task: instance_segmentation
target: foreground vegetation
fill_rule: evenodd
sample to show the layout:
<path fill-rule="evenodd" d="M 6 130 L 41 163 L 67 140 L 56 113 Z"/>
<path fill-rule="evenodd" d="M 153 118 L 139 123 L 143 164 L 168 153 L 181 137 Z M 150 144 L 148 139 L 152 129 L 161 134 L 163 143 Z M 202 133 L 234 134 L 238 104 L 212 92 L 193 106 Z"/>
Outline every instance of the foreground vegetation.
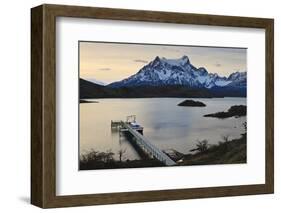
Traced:
<path fill-rule="evenodd" d="M 230 140 L 228 135 L 222 136 L 221 140 L 218 144 L 214 144 L 210 145 L 207 140 L 198 141 L 195 148 L 190 150 L 191 154 L 183 154 L 177 151 L 173 150 L 173 152 L 164 152 L 167 154 L 175 161 L 176 161 L 178 166 L 199 165 L 229 164 L 247 163 L 247 142 L 246 144 L 247 137 L 247 125 L 245 121 L 244 125 L 245 133 L 241 134 L 240 138 Z M 117 161 L 114 157 L 114 153 L 110 151 L 103 152 L 99 152 L 92 150 L 86 153 L 85 153 L 80 156 L 80 160 L 79 169 L 82 170 L 105 169 L 132 168 L 155 167 L 160 167 L 165 165 L 156 159 L 146 158 L 139 160 L 128 160 L 124 159 L 124 155 L 127 150 L 121 150 L 117 153 L 119 158 Z"/>
<path fill-rule="evenodd" d="M 207 140 L 198 141 L 195 148 L 189 151 L 196 153 L 192 154 L 188 154 L 183 157 L 179 163 L 179 165 L 200 165 L 223 164 L 231 164 L 246 163 L 247 159 L 247 145 L 246 141 L 247 139 L 247 126 L 246 121 L 243 125 L 246 133 L 241 134 L 241 138 L 229 140 L 229 136 L 222 136 L 222 140 L 218 144 L 214 145 L 209 145 Z"/>
<path fill-rule="evenodd" d="M 119 151 L 119 160 L 117 160 L 113 159 L 114 153 L 110 151 L 103 152 L 99 152 L 92 150 L 80 156 L 80 162 L 79 169 L 82 170 L 104 169 L 108 169 L 129 168 L 134 168 L 153 167 L 157 167 L 164 166 L 162 163 L 155 159 L 130 160 L 122 160 L 122 154 L 121 156 L 122 151 Z"/>
<path fill-rule="evenodd" d="M 184 157 L 179 164 L 180 165 L 201 165 L 224 164 L 231 164 L 246 163 L 247 158 L 246 151 L 247 150 L 246 143 L 246 137 L 243 136 L 243 137 L 229 141 L 225 142 L 220 142 L 219 144 L 215 145 L 208 145 L 208 143 L 203 143 L 205 147 L 200 151 L 194 154 L 188 154 L 184 156 Z"/>
<path fill-rule="evenodd" d="M 189 154 L 183 155 L 182 159 L 178 161 L 177 165 L 181 166 L 194 165 L 203 165 L 226 164 L 233 164 L 246 163 L 247 157 L 246 152 L 247 148 L 246 143 L 246 136 L 244 135 L 240 138 L 222 142 L 216 145 L 209 145 L 206 140 L 198 142 L 198 147 L 190 151 L 196 152 L 193 154 Z M 165 166 L 162 163 L 155 159 L 129 160 L 120 161 L 113 158 L 114 153 L 108 152 L 102 152 L 90 151 L 80 157 L 80 170 L 107 169 L 130 168 L 157 167 Z"/>

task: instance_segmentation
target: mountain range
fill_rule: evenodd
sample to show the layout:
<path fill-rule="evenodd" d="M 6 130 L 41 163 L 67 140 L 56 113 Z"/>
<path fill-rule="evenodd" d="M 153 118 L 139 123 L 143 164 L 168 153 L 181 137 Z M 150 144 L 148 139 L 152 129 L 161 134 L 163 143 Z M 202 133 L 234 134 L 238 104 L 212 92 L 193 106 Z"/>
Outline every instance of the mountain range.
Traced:
<path fill-rule="evenodd" d="M 234 72 L 227 77 L 220 76 L 216 73 L 209 73 L 204 67 L 197 68 L 191 64 L 189 58 L 185 55 L 178 59 L 169 59 L 157 57 L 142 68 L 135 74 L 125 79 L 110 84 L 105 86 L 96 84 L 80 79 L 80 98 L 115 97 L 223 97 L 227 96 L 236 97 L 246 97 L 247 77 L 246 72 Z"/>
<path fill-rule="evenodd" d="M 184 56 L 178 59 L 173 59 L 159 58 L 158 55 L 155 59 L 145 66 L 135 74 L 123 80 L 116 82 L 110 84 L 109 86 L 114 87 L 132 87 L 144 85 L 156 86 L 171 85 L 180 85 L 195 88 L 205 88 L 209 89 L 216 86 L 223 87 L 228 85 L 235 86 L 246 86 L 246 72 L 237 72 L 233 73 L 228 77 L 222 77 L 215 73 L 209 73 L 206 69 L 202 67 L 198 68 L 194 67 L 190 62 L 188 57 Z"/>

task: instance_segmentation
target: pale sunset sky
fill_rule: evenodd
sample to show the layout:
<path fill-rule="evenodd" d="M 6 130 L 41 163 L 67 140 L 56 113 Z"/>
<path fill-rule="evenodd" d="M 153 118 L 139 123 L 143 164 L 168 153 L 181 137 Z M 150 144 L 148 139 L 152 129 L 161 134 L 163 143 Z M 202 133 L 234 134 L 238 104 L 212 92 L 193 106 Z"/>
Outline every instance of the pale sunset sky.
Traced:
<path fill-rule="evenodd" d="M 122 80 L 138 72 L 140 69 L 158 56 L 161 58 L 164 57 L 168 59 L 173 59 L 180 58 L 184 55 L 188 56 L 191 64 L 198 68 L 201 67 L 205 67 L 209 73 L 217 73 L 221 76 L 227 76 L 236 71 L 246 71 L 247 67 L 247 49 L 243 48 L 224 48 L 210 47 L 188 46 L 153 45 L 141 44 L 111 43 L 87 42 L 79 42 L 80 59 L 80 78 L 100 81 L 107 84 L 116 81 Z"/>

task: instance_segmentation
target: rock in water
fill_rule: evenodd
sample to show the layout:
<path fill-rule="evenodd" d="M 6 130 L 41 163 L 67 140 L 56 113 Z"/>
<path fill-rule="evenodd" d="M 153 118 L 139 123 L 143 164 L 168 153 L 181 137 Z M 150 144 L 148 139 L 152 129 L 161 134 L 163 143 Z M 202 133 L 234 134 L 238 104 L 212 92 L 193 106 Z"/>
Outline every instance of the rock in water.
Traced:
<path fill-rule="evenodd" d="M 189 100 L 184 100 L 184 101 L 178 104 L 178 106 L 183 106 L 198 107 L 204 107 L 207 105 L 199 101 Z"/>

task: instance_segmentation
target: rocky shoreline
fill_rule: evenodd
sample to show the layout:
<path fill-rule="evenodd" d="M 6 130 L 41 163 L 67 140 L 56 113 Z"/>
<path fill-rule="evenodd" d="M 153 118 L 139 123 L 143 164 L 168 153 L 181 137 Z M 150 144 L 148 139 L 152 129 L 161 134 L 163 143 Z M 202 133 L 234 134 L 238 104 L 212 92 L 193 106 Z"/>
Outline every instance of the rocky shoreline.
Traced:
<path fill-rule="evenodd" d="M 89 101 L 82 99 L 81 100 L 80 98 L 79 103 L 98 103 L 98 101 Z"/>
<path fill-rule="evenodd" d="M 210 117 L 221 118 L 238 117 L 246 116 L 247 108 L 245 105 L 233 105 L 235 106 L 231 106 L 228 110 L 229 111 L 224 112 L 220 112 L 209 114 L 204 115 L 204 117 Z"/>

